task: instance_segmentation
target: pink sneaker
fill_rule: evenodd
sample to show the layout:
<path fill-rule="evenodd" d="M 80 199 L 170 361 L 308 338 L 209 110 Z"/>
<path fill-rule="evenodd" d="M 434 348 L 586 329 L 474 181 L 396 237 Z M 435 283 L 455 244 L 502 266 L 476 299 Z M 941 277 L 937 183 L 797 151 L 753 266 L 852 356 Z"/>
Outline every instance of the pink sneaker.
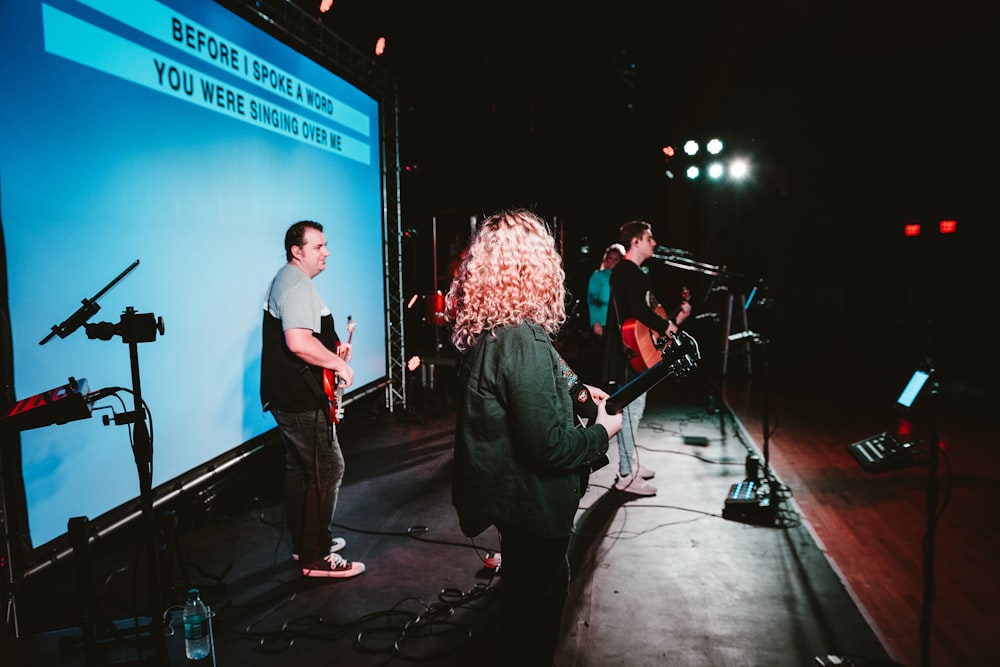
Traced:
<path fill-rule="evenodd" d="M 634 473 L 626 477 L 618 477 L 614 485 L 616 490 L 639 496 L 652 496 L 656 495 L 657 491 L 656 487 L 645 481 L 638 475 Z"/>

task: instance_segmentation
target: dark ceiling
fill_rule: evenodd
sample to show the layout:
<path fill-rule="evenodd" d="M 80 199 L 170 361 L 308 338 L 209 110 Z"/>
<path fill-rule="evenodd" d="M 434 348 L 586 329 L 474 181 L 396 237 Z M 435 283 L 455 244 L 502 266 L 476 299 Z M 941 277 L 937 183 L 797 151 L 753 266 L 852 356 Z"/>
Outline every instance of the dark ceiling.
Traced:
<path fill-rule="evenodd" d="M 879 214 L 936 215 L 955 205 L 974 206 L 979 196 L 976 168 L 986 168 L 983 142 L 993 141 L 996 21 L 989 3 L 952 3 L 854 2 L 607 2 L 437 2 L 337 0 L 323 23 L 369 54 L 378 34 L 389 38 L 382 64 L 399 81 L 402 161 L 420 168 L 407 185 L 426 207 L 483 210 L 524 203 L 575 214 L 665 216 L 670 206 L 664 201 L 679 184 L 666 182 L 661 146 L 692 136 L 722 135 L 730 147 L 746 150 L 767 172 L 765 187 L 781 197 L 800 197 L 823 209 L 871 207 Z"/>
<path fill-rule="evenodd" d="M 660 243 L 693 250 L 699 260 L 765 276 L 788 296 L 782 309 L 790 334 L 811 341 L 819 331 L 845 346 L 844 323 L 879 331 L 884 340 L 866 342 L 876 355 L 908 338 L 915 354 L 946 336 L 941 304 L 971 328 L 979 327 L 976 285 L 984 284 L 993 220 L 993 190 L 997 181 L 996 4 L 976 1 L 931 2 L 802 0 L 726 2 L 612 0 L 608 2 L 337 0 L 323 24 L 367 54 L 380 34 L 389 40 L 380 64 L 399 82 L 401 161 L 417 168 L 403 174 L 402 203 L 407 226 L 419 227 L 443 211 L 477 215 L 520 204 L 561 219 L 574 237 L 600 248 L 612 241 L 621 222 L 638 217 L 653 221 Z M 661 147 L 692 137 L 703 139 L 721 135 L 731 152 L 746 154 L 753 166 L 752 177 L 738 187 L 667 179 Z M 935 232 L 913 242 L 902 236 L 903 223 L 916 221 Z M 935 233 L 940 219 L 958 219 L 960 233 L 944 239 Z M 585 276 L 596 263 L 583 258 L 578 267 Z"/>

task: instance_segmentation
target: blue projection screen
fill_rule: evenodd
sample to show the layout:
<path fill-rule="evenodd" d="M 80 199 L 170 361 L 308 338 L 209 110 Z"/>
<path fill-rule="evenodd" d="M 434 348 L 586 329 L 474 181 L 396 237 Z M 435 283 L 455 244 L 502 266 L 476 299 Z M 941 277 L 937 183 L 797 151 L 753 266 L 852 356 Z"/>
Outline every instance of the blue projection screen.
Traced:
<path fill-rule="evenodd" d="M 290 223 L 307 218 L 323 223 L 331 252 L 327 270 L 315 280 L 344 338 L 348 315 L 357 323 L 354 344 L 355 389 L 387 377 L 379 104 L 374 98 L 215 3 L 204 0 L 21 0 L 5 4 L 0 36 L 0 212 L 5 245 L 15 393 L 19 400 L 85 377 L 91 390 L 132 386 L 129 347 L 119 335 L 107 341 L 89 337 L 85 327 L 40 345 L 44 337 L 138 259 L 139 264 L 99 299 L 90 323 L 118 323 L 128 308 L 163 319 L 165 333 L 137 346 L 142 396 L 149 408 L 154 450 L 153 486 L 161 485 L 275 427 L 259 402 L 260 330 L 265 288 L 284 260 L 283 235 Z M 37 547 L 65 533 L 70 516 L 97 517 L 139 496 L 139 484 L 127 426 L 104 425 L 99 417 L 111 411 L 95 408 L 94 417 L 20 432 L 22 469 L 32 544 Z M 95 403 L 123 410 L 113 397 Z"/>

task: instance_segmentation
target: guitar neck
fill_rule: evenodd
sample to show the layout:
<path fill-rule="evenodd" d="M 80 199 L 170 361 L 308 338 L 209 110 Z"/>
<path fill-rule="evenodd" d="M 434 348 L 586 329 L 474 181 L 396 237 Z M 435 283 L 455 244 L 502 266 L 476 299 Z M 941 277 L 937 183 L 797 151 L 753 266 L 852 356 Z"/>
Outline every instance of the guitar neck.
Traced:
<path fill-rule="evenodd" d="M 668 364 L 661 362 L 641 374 L 623 386 L 606 400 L 606 411 L 610 414 L 616 414 L 622 411 L 627 405 L 646 392 L 661 381 L 671 376 L 673 372 Z"/>

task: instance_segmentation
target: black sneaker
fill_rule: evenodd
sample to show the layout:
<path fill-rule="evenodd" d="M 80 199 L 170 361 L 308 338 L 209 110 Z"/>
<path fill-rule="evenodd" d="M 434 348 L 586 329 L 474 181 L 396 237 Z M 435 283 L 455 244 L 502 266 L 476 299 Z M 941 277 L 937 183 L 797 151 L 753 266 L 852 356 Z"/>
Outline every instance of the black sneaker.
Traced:
<path fill-rule="evenodd" d="M 332 553 L 318 559 L 309 566 L 302 569 L 303 575 L 308 577 L 329 578 L 347 578 L 359 575 L 365 571 L 365 566 L 362 562 L 348 561 L 336 553 Z"/>

